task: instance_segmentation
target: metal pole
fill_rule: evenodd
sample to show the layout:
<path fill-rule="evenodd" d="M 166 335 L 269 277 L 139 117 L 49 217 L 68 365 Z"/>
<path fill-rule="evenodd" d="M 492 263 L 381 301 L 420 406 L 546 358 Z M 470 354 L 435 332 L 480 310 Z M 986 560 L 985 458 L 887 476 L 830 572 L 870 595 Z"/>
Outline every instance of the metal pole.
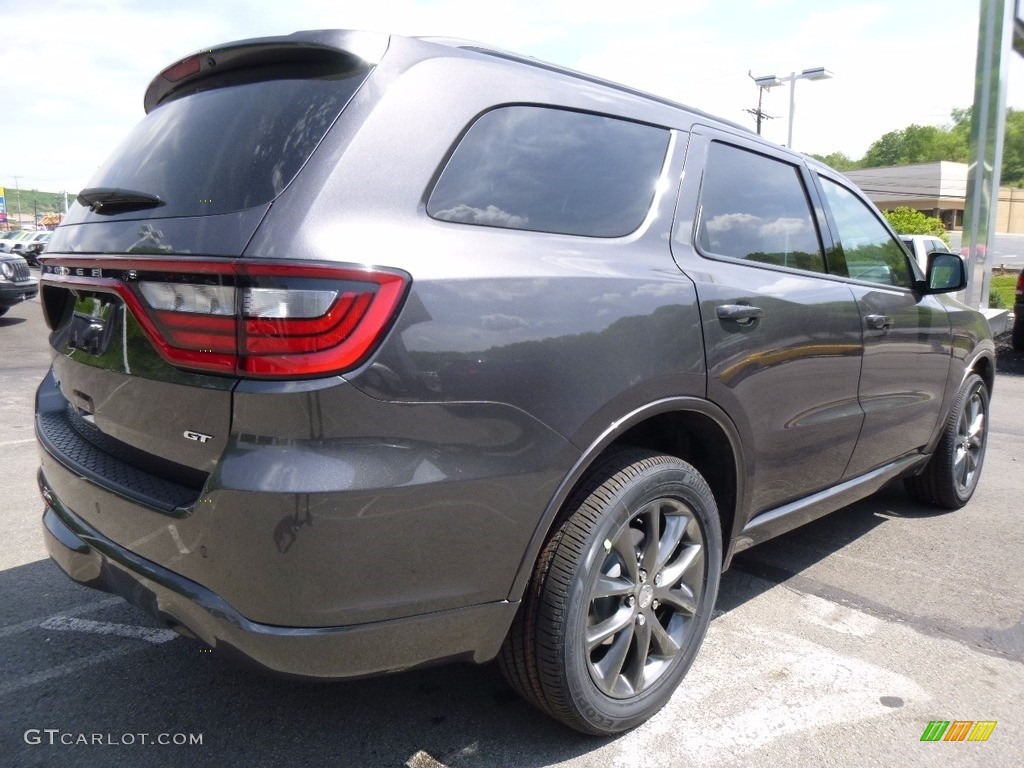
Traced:
<path fill-rule="evenodd" d="M 990 241 L 995 228 L 1005 128 L 1005 112 L 1008 65 L 1003 60 L 1010 50 L 1010 38 L 1013 27 L 1012 4 L 1006 0 L 980 0 L 980 17 L 976 69 L 976 84 L 969 145 L 970 149 L 963 240 L 968 246 L 968 284 L 965 303 L 985 310 L 988 304 L 991 274 Z"/>
<path fill-rule="evenodd" d="M 788 127 L 787 148 L 792 148 L 793 136 L 793 131 L 795 104 L 795 84 L 797 77 L 797 73 L 793 72 L 789 77 L 790 87 L 790 95 L 789 114 Z"/>

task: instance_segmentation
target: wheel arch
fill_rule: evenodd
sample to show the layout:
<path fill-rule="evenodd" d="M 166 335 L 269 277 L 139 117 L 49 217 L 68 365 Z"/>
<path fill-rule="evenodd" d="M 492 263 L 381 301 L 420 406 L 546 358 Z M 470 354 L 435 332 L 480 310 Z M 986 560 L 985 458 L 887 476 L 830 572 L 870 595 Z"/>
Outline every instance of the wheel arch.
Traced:
<path fill-rule="evenodd" d="M 726 413 L 710 402 L 692 397 L 672 397 L 652 402 L 633 411 L 614 422 L 589 445 L 563 479 L 548 504 L 535 530 L 519 567 L 508 598 L 515 601 L 520 599 L 526 587 L 541 549 L 558 519 L 565 503 L 593 466 L 609 451 L 622 446 L 646 448 L 677 457 L 691 464 L 702 475 L 714 494 L 722 527 L 723 570 L 729 567 L 735 535 L 742 523 L 739 512 L 743 507 L 745 489 L 742 470 L 743 462 L 739 432 Z"/>
<path fill-rule="evenodd" d="M 969 365 L 965 373 L 964 380 L 972 373 L 979 375 L 985 383 L 990 396 L 993 390 L 995 381 L 995 365 L 994 360 L 989 354 L 981 354 Z"/>

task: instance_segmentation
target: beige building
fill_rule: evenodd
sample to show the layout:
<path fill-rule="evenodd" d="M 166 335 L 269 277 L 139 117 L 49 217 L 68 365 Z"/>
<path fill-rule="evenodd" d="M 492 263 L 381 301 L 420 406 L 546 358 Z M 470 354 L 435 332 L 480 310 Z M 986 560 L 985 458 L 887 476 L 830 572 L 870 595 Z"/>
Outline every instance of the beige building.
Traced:
<path fill-rule="evenodd" d="M 968 166 L 964 163 L 941 161 L 928 163 L 847 171 L 846 175 L 859 186 L 880 209 L 885 210 L 905 206 L 942 219 L 948 229 L 962 229 L 966 194 Z M 1000 233 L 1024 233 L 1024 189 L 1003 187 L 1000 190 L 995 232 Z"/>

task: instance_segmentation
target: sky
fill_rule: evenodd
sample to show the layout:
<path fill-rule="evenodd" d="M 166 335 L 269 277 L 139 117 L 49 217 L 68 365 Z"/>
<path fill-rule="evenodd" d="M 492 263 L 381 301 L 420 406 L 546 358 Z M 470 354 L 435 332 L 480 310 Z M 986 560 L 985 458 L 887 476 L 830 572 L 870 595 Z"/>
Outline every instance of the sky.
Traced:
<path fill-rule="evenodd" d="M 268 3 L 233 0 L 178 0 L 169 4 L 128 0 L 48 1 L 0 0 L 0 25 L 4 30 L 4 74 L 0 81 L 0 186 L 8 188 L 9 209 L 13 209 L 15 188 L 78 192 L 143 114 L 142 97 L 148 83 L 162 68 L 194 51 L 233 40 L 319 28 L 365 29 L 412 35 L 440 35 L 472 39 L 640 88 L 753 128 L 758 89 L 748 75 L 782 75 L 820 66 L 831 70 L 833 80 L 797 82 L 793 148 L 823 155 L 837 150 L 857 160 L 880 135 L 912 125 L 948 125 L 951 109 L 972 104 L 980 0 L 683 0 L 624 3 L 599 0 L 382 0 L 372 3 L 337 0 L 277 0 Z M 766 120 L 761 132 L 772 141 L 785 143 L 789 102 L 788 85 L 765 92 L 763 110 L 777 119 Z M 1008 106 L 1024 109 L 1024 58 L 1012 55 L 1008 75 Z"/>

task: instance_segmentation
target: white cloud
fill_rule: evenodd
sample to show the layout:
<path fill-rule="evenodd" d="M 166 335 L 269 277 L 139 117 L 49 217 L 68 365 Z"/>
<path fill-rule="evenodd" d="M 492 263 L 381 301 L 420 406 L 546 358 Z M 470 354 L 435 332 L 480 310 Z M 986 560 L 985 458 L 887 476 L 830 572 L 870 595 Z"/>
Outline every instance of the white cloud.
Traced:
<path fill-rule="evenodd" d="M 525 216 L 515 215 L 500 209 L 492 204 L 483 209 L 460 203 L 452 208 L 439 211 L 433 214 L 434 217 L 442 220 L 465 223 L 514 228 L 523 228 L 529 223 L 529 218 Z"/>
<path fill-rule="evenodd" d="M 484 329 L 491 331 L 506 332 L 525 329 L 529 327 L 529 323 L 521 317 L 504 314 L 493 314 L 481 316 L 481 324 Z"/>
<path fill-rule="evenodd" d="M 733 214 L 724 214 L 718 215 L 709 220 L 707 224 L 707 230 L 712 233 L 718 234 L 740 228 L 741 229 L 757 228 L 761 225 L 762 219 L 751 214 L 743 213 L 735 213 Z"/>
<path fill-rule="evenodd" d="M 837 150 L 858 158 L 882 133 L 910 125 L 947 123 L 949 110 L 972 101 L 978 3 L 961 0 L 910 0 L 866 5 L 850 0 L 823 5 L 817 0 L 758 0 L 740 5 L 709 0 L 643 3 L 627 6 L 602 0 L 568 0 L 560 2 L 498 0 L 484 5 L 472 0 L 390 0 L 386 3 L 342 4 L 329 0 L 251 3 L 234 0 L 216 4 L 185 0 L 170 5 L 131 0 L 103 0 L 86 4 L 56 1 L 44 5 L 5 3 L 4 28 L 20 31 L 5 36 L 6 70 L 0 82 L 0 102 L 20 107 L 5 114 L 0 142 L 0 185 L 13 187 L 16 174 L 25 188 L 79 189 L 141 116 L 143 92 L 151 78 L 165 66 L 195 50 L 229 40 L 309 29 L 339 27 L 474 39 L 643 88 L 753 128 L 753 119 L 744 110 L 756 106 L 757 90 L 746 74 L 782 74 L 812 66 L 826 66 L 836 74 L 832 81 L 797 83 L 795 148 L 821 153 Z M 789 91 L 784 86 L 766 94 L 764 110 L 779 117 L 764 124 L 766 138 L 785 141 Z M 1008 103 L 1024 107 L 1024 63 L 1013 56 Z"/>
<path fill-rule="evenodd" d="M 764 237 L 775 237 L 786 236 L 795 237 L 807 233 L 811 231 L 809 219 L 791 218 L 778 218 L 765 221 L 761 226 L 759 230 L 759 234 Z"/>

